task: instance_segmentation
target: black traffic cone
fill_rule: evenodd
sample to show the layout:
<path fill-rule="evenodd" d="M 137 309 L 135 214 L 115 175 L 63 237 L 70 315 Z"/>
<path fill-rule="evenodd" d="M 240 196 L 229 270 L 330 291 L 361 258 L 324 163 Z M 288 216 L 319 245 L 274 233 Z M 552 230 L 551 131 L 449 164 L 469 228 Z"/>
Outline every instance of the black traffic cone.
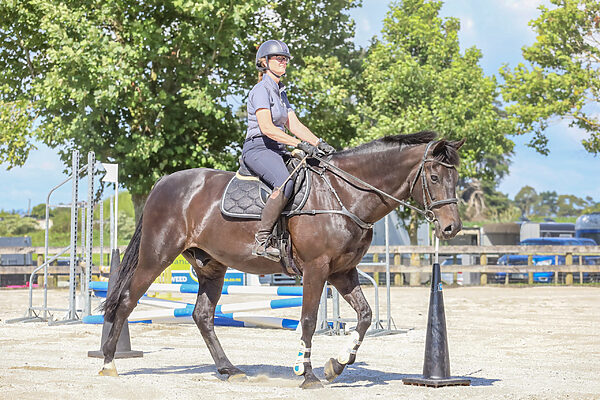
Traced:
<path fill-rule="evenodd" d="M 409 385 L 426 386 L 431 387 L 454 386 L 460 385 L 469 386 L 471 382 L 469 379 L 450 377 L 450 367 L 448 346 L 442 289 L 440 265 L 434 262 L 432 270 L 430 299 L 423 371 L 423 377 L 417 378 L 404 378 L 403 383 Z"/>
<path fill-rule="evenodd" d="M 128 325 L 128 321 L 126 321 L 123 326 L 117 344 L 114 359 L 133 358 L 143 357 L 143 352 L 132 350 Z M 107 294 L 111 293 L 116 283 L 116 275 L 120 261 L 119 249 L 113 249 L 111 256 L 111 262 Z M 102 349 L 112 327 L 112 323 L 108 322 L 104 320 L 102 332 L 100 351 L 88 351 L 88 357 L 105 358 Z"/>

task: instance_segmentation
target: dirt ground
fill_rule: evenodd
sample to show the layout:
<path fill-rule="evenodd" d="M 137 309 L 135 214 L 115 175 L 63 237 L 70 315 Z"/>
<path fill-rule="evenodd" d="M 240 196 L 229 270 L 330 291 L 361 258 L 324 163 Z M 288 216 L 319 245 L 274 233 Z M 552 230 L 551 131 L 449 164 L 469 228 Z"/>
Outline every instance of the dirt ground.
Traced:
<path fill-rule="evenodd" d="M 367 338 L 358 352 L 357 361 L 330 385 L 324 382 L 323 367 L 326 360 L 336 355 L 347 339 L 337 336 L 316 336 L 313 342 L 312 363 L 325 388 L 307 391 L 298 388 L 302 378 L 294 376 L 291 367 L 298 349 L 298 334 L 294 331 L 252 328 L 216 327 L 217 334 L 231 361 L 248 373 L 248 383 L 229 383 L 220 377 L 195 325 L 130 324 L 132 348 L 144 352 L 143 358 L 115 360 L 120 376 L 116 378 L 97 376 L 103 361 L 87 357 L 87 351 L 100 349 L 101 326 L 84 324 L 52 326 L 42 322 L 7 324 L 6 320 L 22 316 L 26 308 L 28 294 L 26 290 L 0 290 L 0 398 L 13 399 L 238 399 L 371 399 L 375 398 L 446 399 L 482 398 L 491 399 L 600 399 L 600 287 L 554 287 L 546 286 L 518 288 L 483 287 L 444 288 L 444 293 L 452 375 L 471 378 L 471 387 L 428 388 L 403 385 L 402 378 L 417 376 L 422 372 L 429 292 L 428 288 L 392 288 L 392 316 L 398 328 L 407 329 L 406 333 Z M 67 290 L 50 290 L 50 307 L 67 306 Z M 299 318 L 299 309 L 270 311 L 264 314 Z M 351 310 L 343 304 L 342 317 L 353 317 Z M 385 298 L 380 295 L 381 317 L 385 317 Z M 373 291 L 366 288 L 368 301 L 373 305 Z M 34 303 L 41 304 L 41 295 L 36 291 Z M 224 302 L 239 302 L 240 298 L 227 298 Z"/>

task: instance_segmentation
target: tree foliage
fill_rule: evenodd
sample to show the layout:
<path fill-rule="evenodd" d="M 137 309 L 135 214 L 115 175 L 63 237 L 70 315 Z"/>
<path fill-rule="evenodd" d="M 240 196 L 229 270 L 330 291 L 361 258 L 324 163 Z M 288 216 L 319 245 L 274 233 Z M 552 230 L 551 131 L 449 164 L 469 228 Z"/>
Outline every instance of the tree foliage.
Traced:
<path fill-rule="evenodd" d="M 236 116 L 233 98 L 245 96 L 255 81 L 254 57 L 257 46 L 266 37 L 289 38 L 296 55 L 295 62 L 301 65 L 304 56 L 343 53 L 348 46 L 347 39 L 353 35 L 352 22 L 342 12 L 356 2 L 338 0 L 316 1 L 283 0 L 272 3 L 262 0 L 196 2 L 180 0 L 173 1 L 91 0 L 87 1 L 28 0 L 1 2 L 0 7 L 0 37 L 4 43 L 0 53 L 0 84 L 2 101 L 22 105 L 20 111 L 9 114 L 14 118 L 24 116 L 37 117 L 37 136 L 52 147 L 63 146 L 62 157 L 66 164 L 72 148 L 95 151 L 99 160 L 120 163 L 119 180 L 132 194 L 138 209 L 153 184 L 160 176 L 186 168 L 207 167 L 230 169 L 235 165 L 244 135 L 244 122 Z M 8 155 L 16 166 L 24 157 L 28 147 L 23 147 L 20 158 Z M 300 6 L 305 12 L 293 14 Z"/>
<path fill-rule="evenodd" d="M 538 193 L 532 186 L 524 186 L 515 196 L 514 203 L 521 211 L 521 215 L 528 218 L 537 217 L 572 217 L 587 213 L 594 212 L 600 208 L 600 203 L 597 203 L 589 196 L 582 198 L 569 194 L 559 194 L 555 191 L 546 191 Z"/>
<path fill-rule="evenodd" d="M 539 202 L 537 191 L 532 187 L 527 185 L 521 188 L 519 192 L 515 196 L 514 202 L 521 211 L 524 217 L 529 217 L 533 215 L 535 205 Z"/>
<path fill-rule="evenodd" d="M 505 80 L 502 92 L 504 99 L 511 103 L 506 110 L 518 124 L 520 134 L 533 133 L 529 146 L 544 154 L 548 154 L 548 140 L 543 131 L 556 117 L 568 118 L 570 125 L 586 130 L 590 135 L 581 142 L 586 150 L 596 154 L 600 153 L 600 119 L 597 113 L 597 108 L 600 103 L 600 3 L 596 0 L 550 0 L 554 7 L 550 9 L 540 5 L 541 16 L 530 23 L 537 34 L 536 42 L 531 46 L 523 48 L 523 56 L 530 65 L 519 64 L 514 70 L 505 65 L 500 71 Z"/>
<path fill-rule="evenodd" d="M 475 46 L 461 52 L 458 37 L 460 22 L 455 18 L 440 18 L 439 13 L 442 1 L 405 0 L 392 3 L 384 23 L 381 40 L 374 42 L 368 50 L 361 75 L 361 92 L 357 94 L 357 114 L 350 119 L 360 133 L 351 142 L 355 144 L 390 134 L 411 133 L 421 130 L 437 130 L 443 137 L 454 140 L 468 138 L 461 150 L 461 176 L 467 178 L 485 178 L 492 181 L 498 173 L 504 173 L 513 144 L 505 135 L 515 132 L 515 126 L 504 117 L 496 102 L 499 92 L 495 78 L 485 76 L 479 64 L 481 53 Z M 411 239 L 416 244 L 416 225 L 414 221 L 409 224 Z"/>
<path fill-rule="evenodd" d="M 26 217 L 22 217 L 17 214 L 10 214 L 8 215 L 3 215 L 0 219 L 0 236 L 22 236 L 40 229 L 36 222 L 33 218 Z"/>

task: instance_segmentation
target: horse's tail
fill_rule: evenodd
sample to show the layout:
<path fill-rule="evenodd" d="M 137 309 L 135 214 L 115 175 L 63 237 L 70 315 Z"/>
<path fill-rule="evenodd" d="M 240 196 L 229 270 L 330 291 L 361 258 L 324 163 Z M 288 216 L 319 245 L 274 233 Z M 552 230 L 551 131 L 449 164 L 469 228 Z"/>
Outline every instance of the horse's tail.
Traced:
<path fill-rule="evenodd" d="M 119 266 L 118 270 L 111 278 L 116 280 L 107 297 L 101 308 L 104 312 L 104 317 L 106 321 L 110 322 L 114 321 L 115 314 L 124 292 L 129 288 L 132 277 L 138 264 L 139 256 L 139 250 L 141 239 L 141 235 L 143 219 L 143 214 L 142 214 L 136 227 L 134 234 L 125 251 L 123 259 Z"/>

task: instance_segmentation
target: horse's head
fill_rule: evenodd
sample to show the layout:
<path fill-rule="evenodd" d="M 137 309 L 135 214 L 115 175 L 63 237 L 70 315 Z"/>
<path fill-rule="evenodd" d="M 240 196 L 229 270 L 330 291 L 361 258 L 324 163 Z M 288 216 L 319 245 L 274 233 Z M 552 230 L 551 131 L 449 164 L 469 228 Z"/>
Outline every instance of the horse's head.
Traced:
<path fill-rule="evenodd" d="M 449 239 L 455 236 L 462 228 L 462 224 L 459 214 L 456 193 L 456 187 L 458 179 L 458 173 L 455 167 L 458 166 L 459 160 L 458 149 L 464 144 L 465 139 L 458 141 L 450 141 L 442 140 L 428 144 L 420 164 L 416 166 L 411 177 L 411 196 L 424 207 L 428 219 L 433 220 L 436 236 L 440 239 Z"/>

